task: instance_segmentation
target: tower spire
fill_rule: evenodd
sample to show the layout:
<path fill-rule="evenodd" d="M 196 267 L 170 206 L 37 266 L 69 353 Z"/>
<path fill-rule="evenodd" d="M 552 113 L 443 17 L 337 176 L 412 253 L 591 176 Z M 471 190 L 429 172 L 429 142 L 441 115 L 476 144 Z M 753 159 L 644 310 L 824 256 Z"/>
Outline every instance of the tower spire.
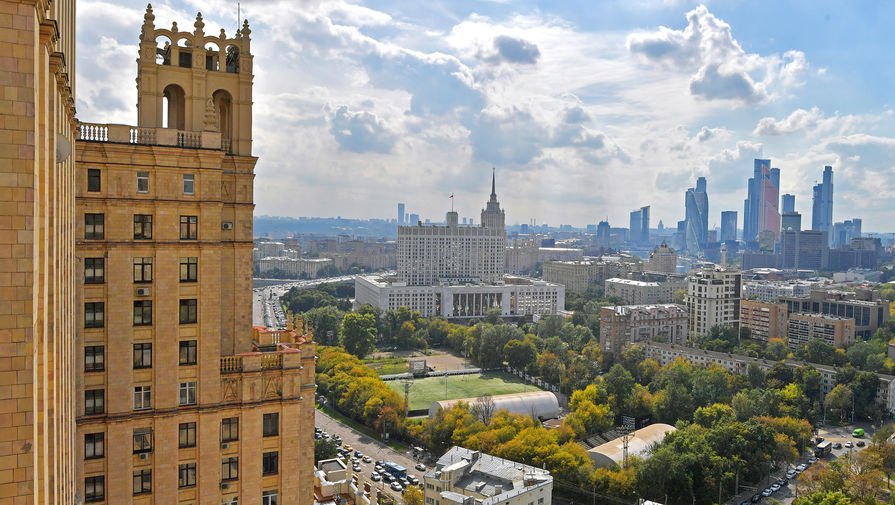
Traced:
<path fill-rule="evenodd" d="M 496 170 L 493 166 L 492 169 L 492 188 L 491 195 L 490 195 L 492 200 L 496 200 L 495 181 L 496 176 L 495 174 Z"/>

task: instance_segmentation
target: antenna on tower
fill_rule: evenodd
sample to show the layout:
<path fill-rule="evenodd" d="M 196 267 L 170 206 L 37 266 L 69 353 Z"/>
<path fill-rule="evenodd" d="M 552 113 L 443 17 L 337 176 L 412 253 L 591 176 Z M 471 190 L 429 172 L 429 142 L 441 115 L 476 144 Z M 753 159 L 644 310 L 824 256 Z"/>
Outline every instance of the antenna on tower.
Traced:
<path fill-rule="evenodd" d="M 237 24 L 236 28 L 237 32 L 239 31 L 241 24 L 241 9 L 240 2 L 237 2 Z"/>
<path fill-rule="evenodd" d="M 407 418 L 409 411 L 409 392 L 413 382 L 412 379 L 404 379 L 403 382 L 404 386 L 405 408 L 405 419 Z"/>

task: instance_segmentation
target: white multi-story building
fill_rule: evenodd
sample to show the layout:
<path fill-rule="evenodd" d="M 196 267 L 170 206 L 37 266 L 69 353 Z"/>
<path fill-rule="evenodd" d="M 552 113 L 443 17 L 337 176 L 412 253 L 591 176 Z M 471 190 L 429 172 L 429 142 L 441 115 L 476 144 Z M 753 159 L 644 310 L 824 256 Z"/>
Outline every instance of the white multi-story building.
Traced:
<path fill-rule="evenodd" d="M 627 305 L 637 305 L 667 303 L 673 302 L 675 292 L 687 288 L 687 281 L 669 277 L 664 281 L 646 281 L 618 278 L 606 279 L 604 292 L 605 296 L 616 296 L 622 299 Z"/>
<path fill-rule="evenodd" d="M 263 240 L 265 241 L 256 241 L 255 248 L 259 249 L 259 254 L 261 258 L 274 257 L 281 257 L 285 246 L 283 242 Z"/>
<path fill-rule="evenodd" d="M 743 284 L 743 298 L 758 298 L 759 300 L 772 301 L 785 297 L 808 297 L 811 289 L 816 283 L 801 280 L 783 281 L 755 280 L 746 282 Z"/>
<path fill-rule="evenodd" d="M 313 278 L 317 276 L 320 270 L 333 263 L 332 259 L 326 258 L 301 258 L 279 257 L 269 257 L 258 260 L 260 274 L 263 275 L 274 270 L 277 270 L 286 274 L 297 276 L 305 275 L 309 278 Z"/>
<path fill-rule="evenodd" d="M 452 211 L 447 213 L 446 225 L 398 226 L 397 257 L 397 276 L 399 281 L 411 286 L 423 286 L 434 285 L 440 282 L 477 282 L 492 283 L 500 281 L 504 275 L 506 250 L 505 213 L 499 207 L 492 178 L 492 192 L 486 208 L 481 212 L 481 226 L 459 226 L 458 213 Z"/>
<path fill-rule="evenodd" d="M 546 470 L 503 459 L 479 452 L 455 446 L 448 450 L 423 477 L 425 505 L 551 505 L 552 499 L 553 478 Z"/>
<path fill-rule="evenodd" d="M 410 286 L 383 275 L 368 275 L 355 278 L 355 302 L 357 306 L 369 304 L 384 310 L 394 311 L 401 307 L 408 307 L 426 317 L 442 316 L 454 319 L 485 317 L 490 310 L 500 310 L 502 316 L 511 317 L 553 314 L 565 308 L 564 287 L 560 285 L 518 276 L 505 276 L 503 281 L 494 284 L 474 283 L 453 284 L 445 283 L 429 286 Z"/>
<path fill-rule="evenodd" d="M 399 227 L 397 247 L 398 253 L 398 267 L 396 276 L 369 275 L 356 278 L 355 305 L 369 304 L 384 310 L 394 310 L 401 307 L 408 307 L 426 316 L 443 316 L 451 318 L 465 318 L 482 317 L 492 310 L 499 309 L 502 315 L 510 317 L 516 316 L 552 314 L 564 309 L 564 286 L 522 277 L 504 275 L 506 242 L 504 211 L 500 209 L 492 178 L 492 191 L 486 208 L 481 212 L 481 226 L 460 226 L 456 212 L 448 212 L 446 225 L 426 225 Z"/>
<path fill-rule="evenodd" d="M 704 269 L 689 276 L 686 301 L 689 318 L 690 334 L 707 334 L 713 326 L 727 326 L 738 327 L 740 314 L 742 272 L 722 269 Z"/>

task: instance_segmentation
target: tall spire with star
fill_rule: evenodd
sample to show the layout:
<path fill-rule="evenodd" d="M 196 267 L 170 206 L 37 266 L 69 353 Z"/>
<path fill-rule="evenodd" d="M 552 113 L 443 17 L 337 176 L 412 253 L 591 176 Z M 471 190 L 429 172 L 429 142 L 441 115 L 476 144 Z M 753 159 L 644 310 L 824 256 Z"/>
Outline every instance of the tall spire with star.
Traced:
<path fill-rule="evenodd" d="M 492 167 L 492 187 L 489 201 L 487 203 L 486 207 L 481 214 L 481 222 L 483 227 L 494 228 L 504 228 L 505 224 L 505 213 L 500 208 L 496 193 L 496 170 Z"/>

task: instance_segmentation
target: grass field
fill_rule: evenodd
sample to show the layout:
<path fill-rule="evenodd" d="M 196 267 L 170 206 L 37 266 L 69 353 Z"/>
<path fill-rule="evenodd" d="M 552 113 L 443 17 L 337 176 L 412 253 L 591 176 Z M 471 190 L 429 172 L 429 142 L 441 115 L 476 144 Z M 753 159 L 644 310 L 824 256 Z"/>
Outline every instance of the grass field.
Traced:
<path fill-rule="evenodd" d="M 433 401 L 448 399 L 473 398 L 486 393 L 497 395 L 540 390 L 535 385 L 525 385 L 523 381 L 514 375 L 504 372 L 490 372 L 483 374 L 478 374 L 447 376 L 447 395 L 445 395 L 445 377 L 431 377 L 414 380 L 410 392 L 410 410 L 427 409 Z M 403 395 L 403 381 L 387 381 L 386 384 Z"/>
<path fill-rule="evenodd" d="M 389 358 L 367 359 L 363 360 L 364 364 L 375 370 L 378 375 L 388 375 L 404 373 L 408 372 L 408 362 L 407 358 L 399 358 Z"/>

